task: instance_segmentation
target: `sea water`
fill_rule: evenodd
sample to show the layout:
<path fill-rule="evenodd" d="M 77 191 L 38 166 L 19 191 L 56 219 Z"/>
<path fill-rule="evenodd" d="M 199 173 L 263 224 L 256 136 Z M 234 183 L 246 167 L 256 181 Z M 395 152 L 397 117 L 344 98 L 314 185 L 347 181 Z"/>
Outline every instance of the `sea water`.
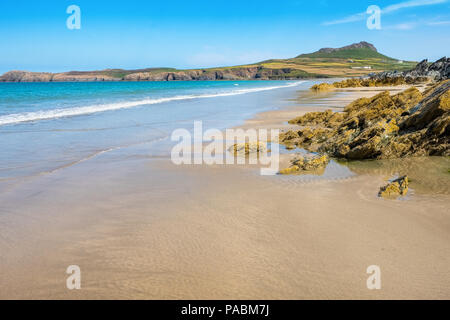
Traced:
<path fill-rule="evenodd" d="M 109 151 L 141 144 L 148 148 L 148 154 L 155 154 L 156 147 L 152 151 L 152 142 L 169 141 L 172 131 L 178 128 L 192 129 L 194 121 L 203 121 L 204 128 L 215 128 L 222 129 L 237 125 L 258 112 L 283 107 L 291 102 L 286 97 L 294 98 L 297 90 L 307 90 L 311 84 L 305 81 L 179 81 L 175 82 L 92 82 L 70 83 L 0 83 L 0 182 L 35 176 L 64 168 L 92 158 Z M 164 155 L 169 155 L 171 150 L 163 150 Z"/>

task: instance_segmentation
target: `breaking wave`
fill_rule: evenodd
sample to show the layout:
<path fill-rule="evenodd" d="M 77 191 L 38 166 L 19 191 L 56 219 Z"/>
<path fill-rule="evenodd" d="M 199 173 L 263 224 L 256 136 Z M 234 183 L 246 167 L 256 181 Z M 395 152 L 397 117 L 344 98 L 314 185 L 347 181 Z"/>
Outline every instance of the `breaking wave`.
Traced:
<path fill-rule="evenodd" d="M 109 111 L 132 108 L 144 105 L 148 105 L 157 104 L 174 101 L 190 100 L 195 99 L 220 97 L 231 96 L 277 89 L 297 86 L 305 81 L 298 81 L 290 84 L 279 86 L 264 87 L 236 90 L 211 94 L 185 95 L 161 98 L 150 99 L 146 99 L 135 101 L 129 101 L 106 104 L 101 104 L 86 106 L 61 109 L 46 110 L 42 110 L 34 112 L 28 112 L 5 115 L 0 117 L 0 126 L 3 125 L 34 121 L 55 119 L 59 118 L 77 116 Z"/>

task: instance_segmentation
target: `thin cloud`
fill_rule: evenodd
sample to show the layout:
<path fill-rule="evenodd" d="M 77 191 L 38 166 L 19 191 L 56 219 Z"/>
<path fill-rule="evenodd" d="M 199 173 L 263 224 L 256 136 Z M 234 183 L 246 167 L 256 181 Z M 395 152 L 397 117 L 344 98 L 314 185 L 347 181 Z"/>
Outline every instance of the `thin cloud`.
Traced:
<path fill-rule="evenodd" d="M 401 9 L 415 7 L 440 4 L 448 1 L 446 0 L 412 0 L 410 1 L 404 2 L 388 6 L 382 10 L 382 13 L 390 13 Z"/>
<path fill-rule="evenodd" d="M 449 0 L 413 0 L 390 5 L 382 9 L 381 12 L 383 14 L 393 13 L 394 12 L 402 9 L 416 7 L 433 5 L 445 3 Z M 333 25 L 353 22 L 360 21 L 364 20 L 367 16 L 366 12 L 363 12 L 356 14 L 337 20 L 325 22 L 324 21 L 323 25 Z"/>
<path fill-rule="evenodd" d="M 384 29 L 389 30 L 389 29 L 400 30 L 410 30 L 414 29 L 417 25 L 417 23 L 402 23 L 394 25 L 385 27 Z"/>
<path fill-rule="evenodd" d="M 388 30 L 411 30 L 417 27 L 422 26 L 427 26 L 434 27 L 450 25 L 450 21 L 446 20 L 416 20 L 418 21 L 404 22 L 384 27 L 383 29 Z"/>
<path fill-rule="evenodd" d="M 429 22 L 428 25 L 433 26 L 448 25 L 450 25 L 450 21 L 437 21 L 435 22 Z"/>

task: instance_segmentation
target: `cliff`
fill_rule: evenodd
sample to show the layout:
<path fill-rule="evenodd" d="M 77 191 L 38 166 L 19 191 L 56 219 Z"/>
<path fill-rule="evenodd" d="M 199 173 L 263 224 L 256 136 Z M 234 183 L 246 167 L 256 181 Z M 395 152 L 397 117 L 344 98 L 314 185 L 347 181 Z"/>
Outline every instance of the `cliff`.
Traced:
<path fill-rule="evenodd" d="M 344 77 L 364 76 L 374 71 L 379 72 L 399 69 L 408 70 L 417 64 L 413 62 L 406 62 L 399 64 L 399 61 L 380 54 L 372 44 L 363 41 L 337 49 L 329 48 L 323 48 L 315 53 L 302 55 L 289 59 L 274 59 L 243 66 L 182 70 L 170 68 L 153 68 L 134 70 L 111 69 L 96 71 L 75 71 L 59 73 L 12 71 L 6 73 L 0 77 L 0 82 L 65 82 L 88 81 L 165 81 L 188 80 L 287 80 L 311 78 Z"/>
<path fill-rule="evenodd" d="M 123 70 L 124 75 L 120 77 L 106 74 L 102 71 L 98 72 L 85 72 L 49 73 L 18 71 L 11 71 L 6 73 L 0 77 L 0 82 L 72 82 L 105 81 L 164 81 L 197 80 L 271 80 L 312 78 L 317 76 L 306 72 L 298 72 L 298 70 L 291 68 L 282 68 L 278 69 L 272 68 L 265 68 L 261 66 L 253 66 L 251 67 L 239 67 L 215 69 L 184 70 L 170 71 L 127 71 Z"/>

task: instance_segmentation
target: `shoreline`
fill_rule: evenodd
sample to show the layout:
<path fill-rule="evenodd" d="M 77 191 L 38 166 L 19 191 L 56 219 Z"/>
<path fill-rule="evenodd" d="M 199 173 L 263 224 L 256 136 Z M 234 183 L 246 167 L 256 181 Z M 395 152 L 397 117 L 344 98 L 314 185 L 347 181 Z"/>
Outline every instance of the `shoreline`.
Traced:
<path fill-rule="evenodd" d="M 20 217 L 16 224 L 31 223 L 17 235 L 13 224 L 0 215 L 1 222 L 13 228 L 0 239 L 1 251 L 5 258 L 0 281 L 3 298 L 122 299 L 424 299 L 449 299 L 450 277 L 448 273 L 450 242 L 450 214 L 448 210 L 448 194 L 438 195 L 416 194 L 407 201 L 391 201 L 377 198 L 378 187 L 384 183 L 383 174 L 371 175 L 364 171 L 350 178 L 331 180 L 304 181 L 295 177 L 261 177 L 245 166 L 175 166 L 165 159 L 134 158 L 117 161 L 115 151 L 47 177 L 23 189 L 30 195 L 20 204 L 21 210 L 3 203 L 2 208 Z M 295 113 L 328 109 L 330 104 L 338 109 L 354 96 L 373 92 L 356 92 L 351 95 L 326 95 L 306 111 L 301 105 L 259 113 L 239 127 L 262 128 L 284 123 Z M 73 293 L 65 289 L 65 268 L 70 264 L 80 264 L 83 276 L 82 290 Z M 379 264 L 382 271 L 382 290 L 369 291 L 366 287 L 366 267 Z M 21 242 L 11 241 L 22 236 Z M 307 99 L 304 104 L 314 104 Z"/>
<path fill-rule="evenodd" d="M 338 79 L 333 77 L 326 77 L 322 78 L 312 77 L 310 78 L 303 78 L 269 79 L 257 79 L 259 78 L 251 79 L 238 79 L 240 78 L 232 79 L 214 79 L 216 80 L 208 79 L 176 80 L 95 80 L 61 81 L 1 81 L 0 79 L 0 84 L 5 83 L 27 84 L 34 83 L 40 84 L 45 83 L 103 83 L 118 82 L 131 83 L 135 83 L 158 82 L 190 82 L 213 81 L 223 82 L 244 81 L 262 81 L 260 82 L 269 81 L 323 81 L 325 80 Z"/>

